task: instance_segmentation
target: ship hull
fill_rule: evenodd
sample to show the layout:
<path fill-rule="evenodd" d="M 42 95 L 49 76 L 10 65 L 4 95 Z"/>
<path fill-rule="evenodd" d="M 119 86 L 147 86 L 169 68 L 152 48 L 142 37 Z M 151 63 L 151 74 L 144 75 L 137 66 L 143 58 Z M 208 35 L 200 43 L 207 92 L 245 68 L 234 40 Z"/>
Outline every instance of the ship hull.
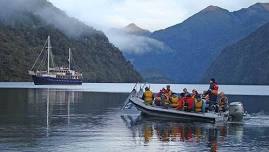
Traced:
<path fill-rule="evenodd" d="M 35 85 L 80 85 L 82 84 L 82 80 L 80 79 L 63 79 L 59 78 L 47 77 L 43 77 L 32 75 L 32 79 L 33 79 Z"/>

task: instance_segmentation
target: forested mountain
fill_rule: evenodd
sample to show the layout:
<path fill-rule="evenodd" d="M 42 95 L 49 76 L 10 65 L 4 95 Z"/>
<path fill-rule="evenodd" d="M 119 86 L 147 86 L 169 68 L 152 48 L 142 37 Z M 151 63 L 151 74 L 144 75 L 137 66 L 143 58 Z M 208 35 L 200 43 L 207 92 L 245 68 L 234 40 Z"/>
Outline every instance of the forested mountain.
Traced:
<path fill-rule="evenodd" d="M 159 51 L 146 52 L 138 55 L 134 53 L 125 53 L 128 58 L 132 60 L 134 64 L 139 70 L 152 69 L 159 72 L 178 83 L 196 83 L 200 81 L 205 73 L 206 70 L 219 54 L 223 48 L 236 42 L 248 35 L 269 21 L 269 3 L 258 3 L 251 6 L 234 12 L 230 12 L 222 8 L 215 6 L 210 6 L 206 8 L 179 24 L 169 27 L 165 29 L 153 32 L 149 37 L 163 43 L 164 46 L 169 46 Z M 168 52 L 166 48 L 171 48 Z M 159 49 L 151 49 L 155 51 Z"/>
<path fill-rule="evenodd" d="M 202 81 L 203 82 L 207 82 L 211 77 L 215 77 L 219 83 L 224 84 L 255 84 L 268 85 L 269 83 L 269 40 L 269 22 L 245 38 L 234 44 L 225 48 L 215 60 L 208 69 Z"/>
<path fill-rule="evenodd" d="M 142 81 L 141 76 L 134 69 L 132 64 L 126 60 L 118 48 L 114 47 L 103 33 L 92 28 L 73 18 L 69 17 L 63 12 L 54 6 L 46 0 L 1 0 L 0 3 L 1 8 L 0 13 L 0 81 L 30 81 L 31 77 L 27 73 L 33 64 L 36 58 L 39 54 L 49 34 L 51 36 L 52 46 L 53 46 L 52 51 L 55 57 L 55 61 L 57 65 L 66 65 L 68 56 L 68 48 L 72 48 L 73 56 L 76 63 L 76 68 L 83 73 L 84 82 L 133 82 Z"/>

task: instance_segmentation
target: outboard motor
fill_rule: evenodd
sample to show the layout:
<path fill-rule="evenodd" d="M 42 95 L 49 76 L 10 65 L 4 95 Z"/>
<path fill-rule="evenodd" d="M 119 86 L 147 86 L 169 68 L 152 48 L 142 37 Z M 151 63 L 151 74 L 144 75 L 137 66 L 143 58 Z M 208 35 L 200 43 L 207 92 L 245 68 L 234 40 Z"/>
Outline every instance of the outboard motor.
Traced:
<path fill-rule="evenodd" d="M 243 104 L 240 102 L 233 102 L 229 104 L 229 116 L 231 121 L 242 121 L 243 117 L 245 113 L 244 112 Z"/>

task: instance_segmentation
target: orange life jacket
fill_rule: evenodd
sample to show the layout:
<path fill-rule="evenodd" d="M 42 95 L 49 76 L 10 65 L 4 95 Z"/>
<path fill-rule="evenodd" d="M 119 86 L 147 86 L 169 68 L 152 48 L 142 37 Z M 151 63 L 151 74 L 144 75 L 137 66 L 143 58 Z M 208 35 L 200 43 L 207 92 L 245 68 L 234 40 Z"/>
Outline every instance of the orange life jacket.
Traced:
<path fill-rule="evenodd" d="M 183 98 L 179 98 L 178 101 L 178 105 L 176 109 L 178 110 L 182 110 L 183 109 L 183 105 L 184 101 Z"/>

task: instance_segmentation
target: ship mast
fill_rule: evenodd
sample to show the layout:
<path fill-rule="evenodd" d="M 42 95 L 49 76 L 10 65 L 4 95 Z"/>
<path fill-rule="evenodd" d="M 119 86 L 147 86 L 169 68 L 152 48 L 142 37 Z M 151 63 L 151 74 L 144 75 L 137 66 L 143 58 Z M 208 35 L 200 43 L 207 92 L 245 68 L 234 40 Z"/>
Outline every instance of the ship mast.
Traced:
<path fill-rule="evenodd" d="M 48 63 L 47 67 L 48 73 L 49 75 L 50 69 L 50 55 L 51 47 L 50 36 L 48 36 Z"/>
<path fill-rule="evenodd" d="M 71 65 L 70 67 L 71 61 L 71 48 L 69 48 L 69 60 L 68 58 L 69 64 L 69 70 L 71 70 Z"/>

